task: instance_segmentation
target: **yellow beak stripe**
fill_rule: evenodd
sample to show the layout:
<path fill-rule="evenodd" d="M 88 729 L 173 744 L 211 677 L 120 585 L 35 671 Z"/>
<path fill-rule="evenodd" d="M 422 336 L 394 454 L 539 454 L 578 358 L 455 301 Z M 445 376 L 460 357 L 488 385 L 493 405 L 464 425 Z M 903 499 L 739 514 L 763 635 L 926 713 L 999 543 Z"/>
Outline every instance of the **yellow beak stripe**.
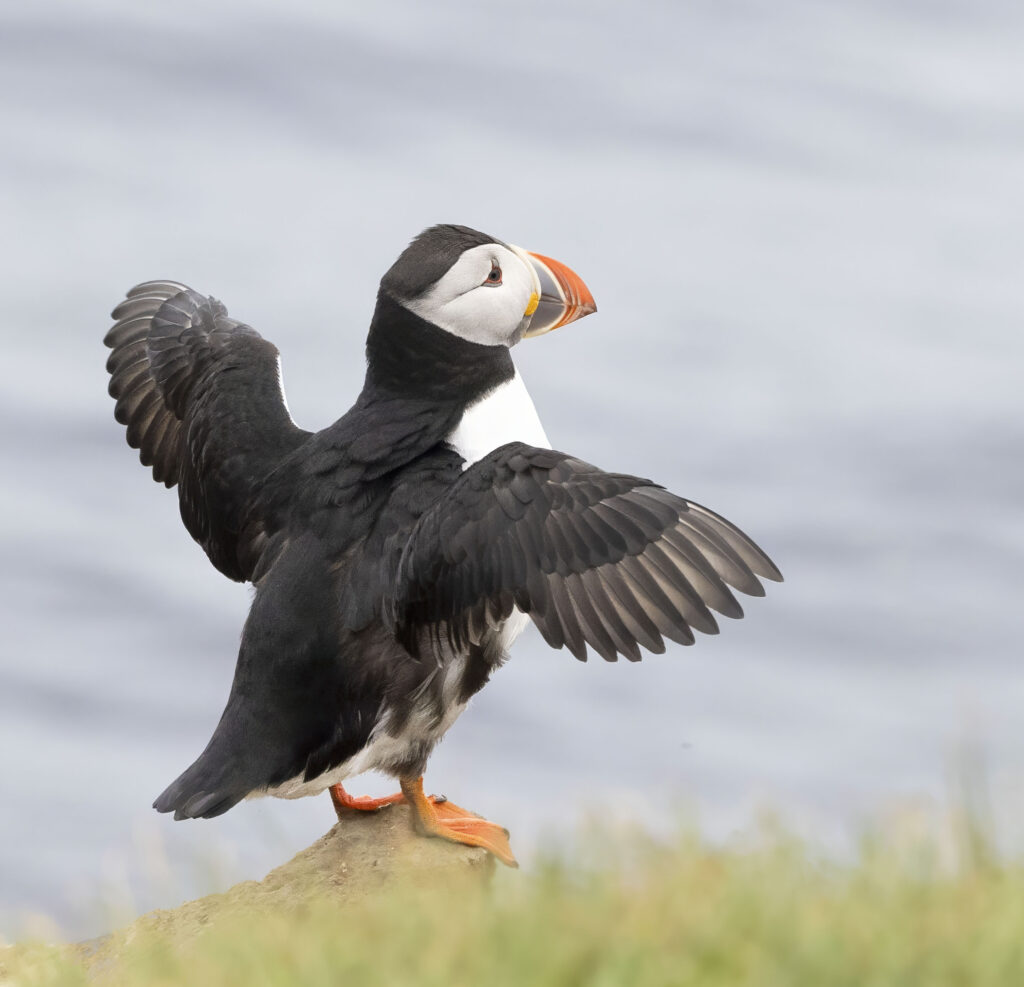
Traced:
<path fill-rule="evenodd" d="M 524 313 L 524 317 L 532 316 L 536 310 L 539 304 L 539 296 L 536 292 L 532 292 L 528 304 Z"/>

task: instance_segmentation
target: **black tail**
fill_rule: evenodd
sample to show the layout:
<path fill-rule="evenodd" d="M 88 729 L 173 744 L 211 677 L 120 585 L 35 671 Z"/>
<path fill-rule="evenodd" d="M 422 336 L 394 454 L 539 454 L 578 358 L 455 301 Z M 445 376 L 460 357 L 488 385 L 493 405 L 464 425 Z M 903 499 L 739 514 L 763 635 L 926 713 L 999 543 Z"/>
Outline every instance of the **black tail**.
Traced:
<path fill-rule="evenodd" d="M 173 812 L 176 820 L 192 818 L 211 818 L 226 812 L 250 793 L 252 787 L 223 766 L 223 760 L 215 755 L 208 749 L 156 799 L 152 806 L 159 812 Z"/>

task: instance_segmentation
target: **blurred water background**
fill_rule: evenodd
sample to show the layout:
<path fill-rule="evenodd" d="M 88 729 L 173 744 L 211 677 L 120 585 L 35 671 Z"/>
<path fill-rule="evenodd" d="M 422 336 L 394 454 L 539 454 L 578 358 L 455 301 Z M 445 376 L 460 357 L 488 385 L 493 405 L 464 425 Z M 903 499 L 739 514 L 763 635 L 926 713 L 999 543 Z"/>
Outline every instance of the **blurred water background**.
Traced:
<path fill-rule="evenodd" d="M 812 838 L 840 843 L 865 818 L 894 803 L 941 804 L 951 755 L 967 737 L 985 758 L 1005 840 L 1019 844 L 1024 794 L 1024 672 L 1021 661 L 1024 530 L 1024 298 L 1024 8 L 1014 2 L 696 3 L 341 4 L 179 0 L 170 5 L 46 0 L 0 13 L 0 184 L 3 369 L 1 384 L 0 933 L 14 936 L 31 910 L 55 915 L 72 935 L 102 930 L 96 899 L 130 886 L 135 909 L 172 904 L 241 876 L 258 877 L 332 824 L 328 798 L 245 803 L 217 821 L 175 825 L 148 805 L 205 745 L 226 698 L 249 591 L 220 577 L 180 527 L 175 496 L 154 485 L 112 418 L 101 342 L 110 308 L 135 281 L 169 276 L 214 294 L 281 348 L 290 407 L 301 426 L 322 428 L 346 409 L 362 382 L 362 347 L 379 277 L 413 234 L 435 222 L 463 222 L 569 263 L 589 282 L 599 315 L 519 348 L 515 355 L 555 446 L 611 469 L 644 474 L 727 515 L 763 543 L 788 577 L 720 636 L 634 664 L 579 663 L 530 632 L 432 758 L 427 785 L 506 823 L 524 854 L 592 809 L 658 826 L 689 804 L 710 832 L 727 839 L 767 802 Z"/>

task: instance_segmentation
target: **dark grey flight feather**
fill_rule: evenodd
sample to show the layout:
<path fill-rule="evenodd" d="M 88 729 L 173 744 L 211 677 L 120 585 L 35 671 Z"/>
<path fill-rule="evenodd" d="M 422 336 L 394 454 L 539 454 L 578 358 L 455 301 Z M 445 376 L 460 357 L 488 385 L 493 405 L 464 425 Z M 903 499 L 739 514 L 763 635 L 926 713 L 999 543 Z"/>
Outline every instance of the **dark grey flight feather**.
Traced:
<path fill-rule="evenodd" d="M 605 471 L 562 453 L 511 442 L 473 464 L 419 520 L 403 552 L 391 612 L 397 637 L 414 653 L 425 627 L 442 634 L 454 648 L 473 642 L 482 626 L 509 618 L 515 605 L 530 615 L 551 647 L 567 647 L 578 658 L 585 661 L 587 644 L 608 661 L 620 654 L 639 661 L 639 647 L 663 652 L 665 637 L 683 644 L 693 643 L 693 629 L 713 635 L 719 630 L 711 609 L 731 618 L 743 615 L 731 589 L 757 596 L 765 594 L 758 577 L 781 582 L 782 576 L 767 556 L 740 530 L 710 510 L 678 497 L 647 480 Z"/>

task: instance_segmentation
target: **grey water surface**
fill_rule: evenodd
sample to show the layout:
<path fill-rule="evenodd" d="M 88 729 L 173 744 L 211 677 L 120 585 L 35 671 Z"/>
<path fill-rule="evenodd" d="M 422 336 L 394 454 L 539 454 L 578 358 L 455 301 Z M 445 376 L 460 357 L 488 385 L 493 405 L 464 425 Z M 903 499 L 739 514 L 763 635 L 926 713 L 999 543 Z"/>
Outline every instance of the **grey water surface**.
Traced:
<path fill-rule="evenodd" d="M 53 915 L 70 934 L 96 934 L 111 918 L 101 900 L 139 911 L 262 874 L 331 825 L 328 799 L 248 802 L 216 821 L 176 824 L 148 809 L 153 797 L 203 749 L 226 698 L 249 591 L 220 578 L 180 526 L 175 496 L 152 482 L 113 421 L 101 342 L 110 308 L 135 281 L 169 276 L 214 294 L 281 348 L 291 413 L 307 429 L 325 426 L 346 409 L 362 382 L 362 344 L 379 277 L 412 235 L 433 222 L 463 222 L 571 264 L 589 283 L 599 315 L 523 345 L 514 354 L 554 445 L 610 469 L 642 474 L 723 513 L 761 541 L 788 577 L 715 637 L 633 664 L 580 663 L 529 633 L 433 756 L 427 784 L 508 825 L 522 854 L 574 828 L 587 810 L 660 828 L 688 805 L 716 839 L 749 827 L 759 805 L 775 805 L 797 830 L 828 844 L 894 804 L 942 805 L 951 758 L 966 740 L 982 750 L 1005 839 L 1019 846 L 1024 793 L 1024 455 L 1024 8 L 1012 2 L 718 3 L 335 4 L 181 0 L 167 5 L 46 1 L 0 9 L 0 329 L 4 364 L 0 384 L 0 933 L 17 935 L 30 911 Z"/>

